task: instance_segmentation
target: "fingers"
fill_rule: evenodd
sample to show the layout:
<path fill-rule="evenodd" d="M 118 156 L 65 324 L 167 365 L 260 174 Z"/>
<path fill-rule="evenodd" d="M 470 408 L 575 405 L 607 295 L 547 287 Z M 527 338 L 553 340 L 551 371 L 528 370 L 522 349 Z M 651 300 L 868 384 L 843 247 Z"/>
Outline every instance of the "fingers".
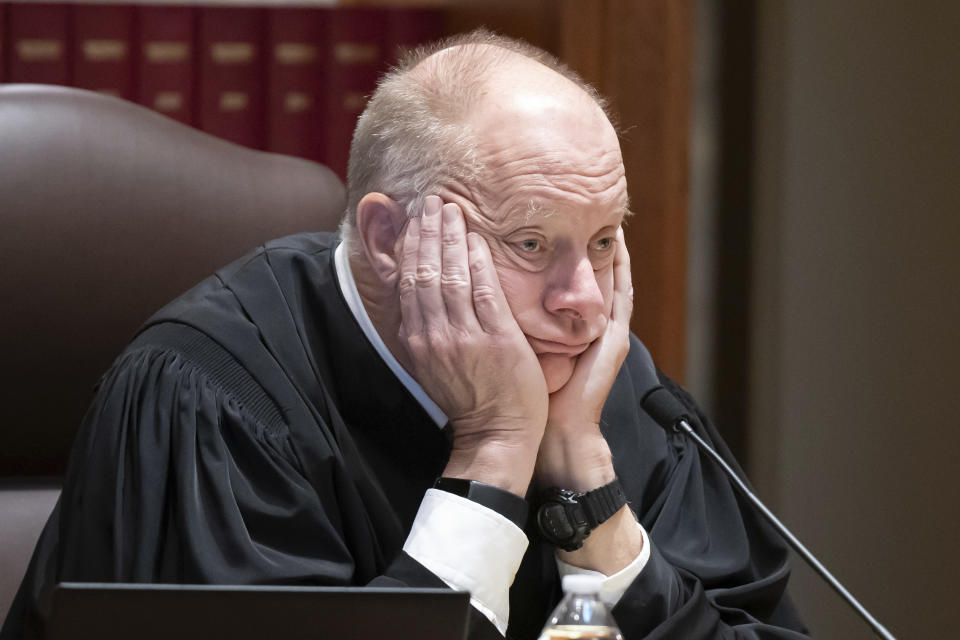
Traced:
<path fill-rule="evenodd" d="M 401 331 L 407 335 L 416 335 L 422 331 L 423 323 L 418 298 L 418 291 L 416 275 L 420 241 L 420 218 L 414 217 L 409 220 L 406 228 L 402 251 L 398 288 L 402 320 Z"/>
<path fill-rule="evenodd" d="M 628 325 L 633 308 L 633 291 L 629 256 L 624 239 L 623 228 L 619 227 L 616 234 L 617 244 L 613 267 L 614 285 L 614 292 L 611 316 L 611 320 L 620 324 Z"/>
<path fill-rule="evenodd" d="M 402 249 L 399 288 L 404 333 L 410 336 L 428 331 L 436 335 L 444 335 L 449 327 L 470 330 L 479 326 L 474 312 L 465 221 L 458 205 L 451 203 L 444 204 L 440 198 L 432 195 L 426 198 L 422 216 L 409 220 Z"/>
<path fill-rule="evenodd" d="M 441 237 L 441 216 L 442 200 L 436 196 L 428 196 L 425 200 L 424 210 L 420 219 L 419 236 L 419 248 L 415 273 L 417 299 L 424 328 L 445 326 L 447 321 L 441 286 L 442 256 Z"/>
<path fill-rule="evenodd" d="M 427 196 L 423 216 L 409 220 L 402 250 L 399 285 L 403 332 L 408 336 L 428 332 L 442 335 L 449 326 L 462 330 L 480 330 L 492 333 L 508 330 L 514 321 L 502 290 L 488 245 L 477 233 L 467 233 L 465 220 L 459 206 L 453 203 L 444 204 L 438 196 Z"/>
<path fill-rule="evenodd" d="M 506 331 L 514 321 L 500 285 L 499 278 L 494 266 L 488 245 L 479 234 L 472 232 L 467 234 L 470 274 L 472 282 L 472 301 L 476 316 L 481 328 L 488 333 L 497 333 Z"/>
<path fill-rule="evenodd" d="M 476 329 L 477 322 L 473 307 L 471 280 L 465 221 L 459 206 L 452 203 L 444 204 L 441 211 L 442 225 L 441 237 L 442 253 L 441 289 L 447 316 L 451 325 L 461 329 Z"/>

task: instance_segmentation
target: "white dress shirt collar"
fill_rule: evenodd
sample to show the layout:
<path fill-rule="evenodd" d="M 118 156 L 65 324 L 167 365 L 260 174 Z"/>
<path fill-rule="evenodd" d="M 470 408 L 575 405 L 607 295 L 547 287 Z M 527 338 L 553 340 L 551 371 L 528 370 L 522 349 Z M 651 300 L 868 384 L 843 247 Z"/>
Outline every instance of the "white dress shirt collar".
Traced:
<path fill-rule="evenodd" d="M 442 428 L 447 424 L 447 416 L 432 400 L 423 389 L 401 365 L 390 351 L 374 327 L 366 311 L 358 291 L 350 268 L 348 253 L 342 242 L 335 250 L 335 269 L 340 288 L 348 307 L 365 335 L 385 363 L 404 386 L 420 404 L 435 423 Z"/>

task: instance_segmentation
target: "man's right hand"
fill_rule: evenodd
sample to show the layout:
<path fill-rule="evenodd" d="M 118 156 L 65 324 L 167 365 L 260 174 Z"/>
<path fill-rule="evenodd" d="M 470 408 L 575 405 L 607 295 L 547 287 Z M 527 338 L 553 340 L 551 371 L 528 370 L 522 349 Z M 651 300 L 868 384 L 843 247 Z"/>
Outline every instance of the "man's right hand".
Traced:
<path fill-rule="evenodd" d="M 467 233 L 464 218 L 458 204 L 444 204 L 438 196 L 427 196 L 422 217 L 410 219 L 403 238 L 399 290 L 402 319 L 399 335 L 409 354 L 415 378 L 449 418 L 453 439 L 451 457 L 443 475 L 482 481 L 524 495 L 531 478 L 548 411 L 547 386 L 537 359 L 512 315 L 501 287 L 487 244 L 477 233 Z"/>

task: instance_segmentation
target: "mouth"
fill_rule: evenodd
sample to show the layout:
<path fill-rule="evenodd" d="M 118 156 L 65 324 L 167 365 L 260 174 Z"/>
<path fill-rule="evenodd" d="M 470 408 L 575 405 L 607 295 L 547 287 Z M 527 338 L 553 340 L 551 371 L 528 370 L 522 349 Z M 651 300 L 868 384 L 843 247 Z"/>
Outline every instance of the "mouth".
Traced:
<path fill-rule="evenodd" d="M 528 335 L 526 338 L 537 356 L 553 354 L 564 355 L 571 357 L 577 356 L 584 352 L 590 345 L 590 343 L 572 344 L 568 344 L 560 342 L 539 339 Z"/>

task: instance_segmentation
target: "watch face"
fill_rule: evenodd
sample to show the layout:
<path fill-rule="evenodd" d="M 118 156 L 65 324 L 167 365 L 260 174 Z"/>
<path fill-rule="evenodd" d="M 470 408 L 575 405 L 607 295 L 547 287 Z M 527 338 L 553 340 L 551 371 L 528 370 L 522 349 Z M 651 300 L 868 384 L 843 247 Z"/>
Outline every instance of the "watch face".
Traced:
<path fill-rule="evenodd" d="M 585 517 L 582 506 L 577 501 L 577 494 L 564 490 L 557 490 L 543 501 L 537 511 L 537 518 L 538 528 L 543 538 L 555 545 L 565 550 L 570 551 L 580 548 L 590 531 L 590 527 Z"/>
<path fill-rule="evenodd" d="M 553 487 L 543 492 L 537 512 L 537 524 L 542 538 L 565 550 L 570 551 L 580 548 L 592 530 L 604 522 L 627 503 L 625 495 L 619 480 L 615 479 L 610 483 L 592 491 L 584 493 Z"/>
<path fill-rule="evenodd" d="M 556 540 L 566 540 L 573 537 L 575 532 L 567 518 L 565 511 L 562 505 L 557 503 L 549 503 L 544 505 L 539 511 L 538 516 L 538 521 L 542 531 L 547 532 Z"/>

